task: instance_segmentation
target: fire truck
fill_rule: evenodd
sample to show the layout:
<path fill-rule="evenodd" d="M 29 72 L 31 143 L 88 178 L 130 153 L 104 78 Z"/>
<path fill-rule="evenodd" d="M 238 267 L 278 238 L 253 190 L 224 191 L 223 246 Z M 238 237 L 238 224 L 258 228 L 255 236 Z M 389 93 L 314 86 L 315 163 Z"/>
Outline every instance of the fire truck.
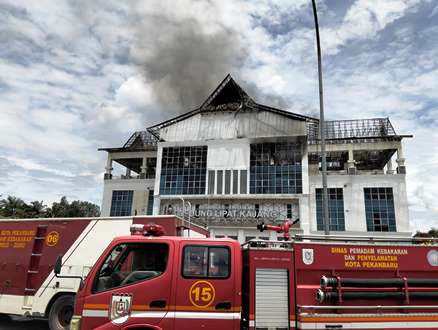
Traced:
<path fill-rule="evenodd" d="M 131 235 L 114 238 L 92 268 L 86 280 L 82 281 L 76 297 L 74 314 L 71 324 L 71 330 L 111 329 L 138 330 L 264 329 L 438 329 L 438 247 L 433 241 L 395 238 L 375 238 L 340 236 L 297 235 L 288 240 L 287 230 L 290 222 L 282 226 L 262 225 L 258 228 L 285 231 L 285 240 L 273 241 L 252 240 L 241 246 L 236 240 L 163 236 L 164 229 L 156 225 L 132 225 Z M 67 276 L 60 257 L 54 271 L 58 276 Z"/>
<path fill-rule="evenodd" d="M 36 317 L 48 318 L 51 330 L 62 330 L 67 329 L 73 312 L 74 298 L 80 284 L 81 279 L 86 277 L 89 271 L 114 237 L 130 233 L 130 226 L 134 224 L 144 225 L 150 222 L 159 223 L 168 235 L 180 236 L 187 235 L 190 229 L 191 236 L 205 237 L 209 233 L 206 229 L 183 220 L 174 216 L 138 216 L 136 217 L 83 218 L 15 219 L 0 219 L 0 313 Z M 56 278 L 53 269 L 59 254 L 64 256 L 63 271 L 69 278 Z"/>

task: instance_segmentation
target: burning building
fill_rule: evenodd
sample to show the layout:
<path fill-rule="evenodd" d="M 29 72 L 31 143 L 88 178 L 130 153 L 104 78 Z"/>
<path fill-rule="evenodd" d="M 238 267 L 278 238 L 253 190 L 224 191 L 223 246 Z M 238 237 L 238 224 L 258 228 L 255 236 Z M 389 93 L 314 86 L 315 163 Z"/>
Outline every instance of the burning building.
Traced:
<path fill-rule="evenodd" d="M 175 214 L 209 227 L 213 236 L 234 238 L 243 241 L 253 238 L 276 238 L 275 233 L 259 233 L 254 229 L 257 222 L 274 223 L 287 219 L 298 220 L 292 230 L 308 234 L 323 232 L 319 128 L 319 119 L 260 104 L 254 100 L 228 75 L 211 94 L 200 107 L 150 127 L 145 131 L 134 133 L 122 148 L 100 148 L 108 153 L 101 214 L 116 216 L 139 214 Z M 330 231 L 341 234 L 385 235 L 389 232 L 402 236 L 410 235 L 405 175 L 406 170 L 402 147 L 402 139 L 409 136 L 397 134 L 388 118 L 326 121 L 326 130 Z M 112 175 L 113 161 L 126 168 L 126 173 L 118 178 Z"/>

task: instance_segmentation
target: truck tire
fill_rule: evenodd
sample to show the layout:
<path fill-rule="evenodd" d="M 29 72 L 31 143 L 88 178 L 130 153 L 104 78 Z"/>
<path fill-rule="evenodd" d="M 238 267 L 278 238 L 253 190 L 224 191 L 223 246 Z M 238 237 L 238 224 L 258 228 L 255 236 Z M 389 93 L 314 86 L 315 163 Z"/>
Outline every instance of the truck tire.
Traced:
<path fill-rule="evenodd" d="M 71 319 L 73 314 L 74 304 L 74 296 L 70 295 L 63 295 L 56 299 L 52 305 L 49 312 L 48 319 L 50 330 L 68 330 Z"/>

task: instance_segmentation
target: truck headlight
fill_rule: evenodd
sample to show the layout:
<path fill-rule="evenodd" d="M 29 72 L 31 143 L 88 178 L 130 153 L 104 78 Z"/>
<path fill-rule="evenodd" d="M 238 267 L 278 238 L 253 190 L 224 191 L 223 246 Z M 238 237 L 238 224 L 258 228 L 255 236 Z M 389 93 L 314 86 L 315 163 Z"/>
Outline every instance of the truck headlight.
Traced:
<path fill-rule="evenodd" d="M 70 323 L 70 330 L 80 330 L 80 325 L 81 317 L 79 316 L 74 315 L 72 318 L 72 319 Z"/>

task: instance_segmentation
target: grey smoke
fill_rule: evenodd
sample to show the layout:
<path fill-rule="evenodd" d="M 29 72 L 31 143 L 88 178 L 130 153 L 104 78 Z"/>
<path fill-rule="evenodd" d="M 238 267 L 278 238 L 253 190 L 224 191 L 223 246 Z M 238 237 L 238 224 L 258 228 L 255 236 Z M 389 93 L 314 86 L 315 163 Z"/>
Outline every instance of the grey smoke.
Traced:
<path fill-rule="evenodd" d="M 132 38 L 129 42 L 120 45 L 106 42 L 109 38 L 99 39 L 104 49 L 114 56 L 122 58 L 128 62 L 136 65 L 148 84 L 152 87 L 154 97 L 158 103 L 158 109 L 154 109 L 162 120 L 198 107 L 229 72 L 243 88 L 258 102 L 285 109 L 291 108 L 286 99 L 277 95 L 267 94 L 250 81 L 244 81 L 241 69 L 249 58 L 244 35 L 229 23 L 220 21 L 220 15 L 208 18 L 201 12 L 195 12 L 200 0 L 185 0 L 177 2 L 164 1 L 164 5 L 158 1 L 147 2 L 136 0 L 127 3 L 99 0 L 92 1 L 76 0 L 71 2 L 80 21 L 92 31 L 100 31 L 97 27 L 101 18 L 115 10 L 123 14 L 126 26 L 114 26 L 113 29 L 126 28 L 132 31 Z M 201 0 L 214 13 L 218 12 L 218 3 Z M 187 11 L 180 12 L 182 2 Z M 148 118 L 148 122 L 155 122 L 158 118 Z"/>
<path fill-rule="evenodd" d="M 160 104 L 161 110 L 176 113 L 183 112 L 198 107 L 225 76 L 229 73 L 236 75 L 246 58 L 246 52 L 239 39 L 238 33 L 225 27 L 213 34 L 206 34 L 200 23 L 192 19 L 176 23 L 155 17 L 156 23 L 162 29 L 161 33 L 164 37 L 152 42 L 153 46 L 143 60 L 142 69 L 147 81 L 151 83 L 155 96 Z M 145 42 L 150 43 L 151 39 Z M 144 36 L 150 38 L 154 36 Z"/>

